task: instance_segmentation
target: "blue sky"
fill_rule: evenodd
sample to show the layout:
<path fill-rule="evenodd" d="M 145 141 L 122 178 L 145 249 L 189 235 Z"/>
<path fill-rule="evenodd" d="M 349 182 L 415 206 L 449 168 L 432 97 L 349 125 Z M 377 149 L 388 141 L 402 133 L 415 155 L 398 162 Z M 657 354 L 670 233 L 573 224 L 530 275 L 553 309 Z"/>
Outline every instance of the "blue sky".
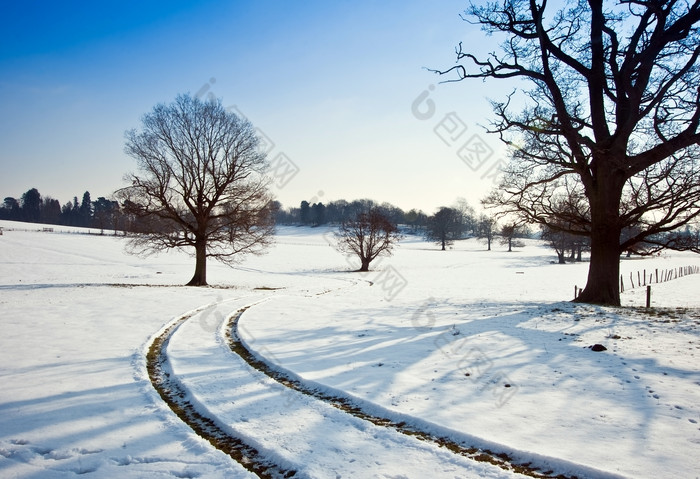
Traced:
<path fill-rule="evenodd" d="M 178 93 L 202 91 L 222 99 L 223 104 L 245 114 L 273 144 L 270 155 L 292 163 L 297 174 L 276 184 L 274 193 L 285 206 L 297 206 L 302 199 L 317 201 L 366 198 L 390 202 L 406 209 L 418 208 L 430 213 L 462 196 L 474 205 L 494 185 L 491 175 L 505 157 L 497 138 L 483 132 L 492 114 L 486 96 L 502 97 L 503 86 L 479 82 L 445 84 L 423 67 L 443 68 L 454 64 L 454 47 L 460 42 L 479 53 L 494 49 L 495 41 L 459 18 L 467 1 L 261 1 L 49 2 L 30 0 L 3 5 L 0 17 L 0 147 L 0 196 L 18 196 L 31 187 L 64 203 L 88 190 L 94 198 L 109 195 L 123 184 L 122 175 L 135 169 L 135 162 L 123 152 L 125 130 L 139 127 L 140 118 L 158 103 L 172 101 Z"/>

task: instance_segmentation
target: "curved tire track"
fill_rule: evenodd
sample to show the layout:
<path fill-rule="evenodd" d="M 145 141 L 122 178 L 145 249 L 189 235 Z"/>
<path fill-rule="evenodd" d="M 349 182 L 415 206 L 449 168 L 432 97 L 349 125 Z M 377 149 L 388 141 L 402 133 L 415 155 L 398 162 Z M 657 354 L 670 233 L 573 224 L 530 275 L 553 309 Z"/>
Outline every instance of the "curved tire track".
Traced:
<path fill-rule="evenodd" d="M 200 404 L 195 404 L 188 398 L 193 397 L 185 384 L 174 374 L 168 359 L 167 348 L 171 338 L 184 323 L 213 305 L 207 305 L 177 319 L 153 339 L 147 354 L 147 369 L 151 381 L 161 397 L 177 415 L 199 435 L 224 452 L 247 469 L 260 477 L 271 478 L 300 477 L 306 475 L 289 467 L 282 467 L 277 461 L 286 462 L 270 451 L 259 451 L 253 444 L 257 444 L 254 437 L 241 436 L 221 419 Z M 327 393 L 297 377 L 291 372 L 274 368 L 245 345 L 238 334 L 238 323 L 244 312 L 266 296 L 261 296 L 257 301 L 240 308 L 221 323 L 217 338 L 222 348 L 227 348 L 254 369 L 290 390 L 320 401 L 356 418 L 387 430 L 391 430 L 433 445 L 450 453 L 474 461 L 493 465 L 505 471 L 538 478 L 576 479 L 576 476 L 557 475 L 551 470 L 545 471 L 528 463 L 517 463 L 506 452 L 496 452 L 483 448 L 465 446 L 447 437 L 433 434 L 415 425 L 370 413 L 347 397 Z"/>
<path fill-rule="evenodd" d="M 409 436 L 444 447 L 454 453 L 479 462 L 489 463 L 510 472 L 514 472 L 530 477 L 546 479 L 577 479 L 577 476 L 553 475 L 553 471 L 547 471 L 543 472 L 529 463 L 517 463 L 506 453 L 500 453 L 485 449 L 465 446 L 445 437 L 440 437 L 404 422 L 397 422 L 389 418 L 369 413 L 346 397 L 329 394 L 305 383 L 292 375 L 272 367 L 253 353 L 242 341 L 238 332 L 238 322 L 250 305 L 239 310 L 230 317 L 226 329 L 227 340 L 231 350 L 242 358 L 251 366 L 281 384 L 291 389 L 324 402 L 360 419 L 368 421 L 375 425 L 392 429 L 402 434 Z"/>
<path fill-rule="evenodd" d="M 295 477 L 296 471 L 285 469 L 266 460 L 255 447 L 248 444 L 242 439 L 232 435 L 220 426 L 216 417 L 209 417 L 198 411 L 191 402 L 187 399 L 188 395 L 185 387 L 172 372 L 168 362 L 166 351 L 170 338 L 182 324 L 205 308 L 200 308 L 177 319 L 160 334 L 154 338 L 148 350 L 147 357 L 147 371 L 152 384 L 161 397 L 175 414 L 201 437 L 207 440 L 215 447 L 228 455 L 248 470 L 263 478 L 288 478 Z"/>

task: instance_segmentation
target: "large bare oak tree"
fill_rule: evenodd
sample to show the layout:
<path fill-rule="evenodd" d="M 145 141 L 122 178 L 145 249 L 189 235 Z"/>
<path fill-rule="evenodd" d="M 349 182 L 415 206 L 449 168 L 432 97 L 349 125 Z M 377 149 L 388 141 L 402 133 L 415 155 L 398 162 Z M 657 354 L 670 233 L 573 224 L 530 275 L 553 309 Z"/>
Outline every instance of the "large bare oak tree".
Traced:
<path fill-rule="evenodd" d="M 184 249 L 195 255 L 195 271 L 188 285 L 197 286 L 207 285 L 207 258 L 214 258 L 227 264 L 234 264 L 244 253 L 261 253 L 271 240 L 274 226 L 271 211 L 272 199 L 268 189 L 269 181 L 266 177 L 267 159 L 258 147 L 259 140 L 252 125 L 224 108 L 220 101 L 204 101 L 189 95 L 180 95 L 170 104 L 159 104 L 143 117 L 141 128 L 127 131 L 125 152 L 137 160 L 139 172 L 126 175 L 130 185 L 118 191 L 127 213 L 136 219 L 139 232 L 130 236 L 129 247 L 133 252 L 147 254 L 171 248 Z"/>
<path fill-rule="evenodd" d="M 513 157 L 498 192 L 489 200 L 524 219 L 560 230 L 565 223 L 570 233 L 590 236 L 591 259 L 587 284 L 578 301 L 619 306 L 619 259 L 621 252 L 641 245 L 658 247 L 690 248 L 675 231 L 696 221 L 700 212 L 700 161 L 698 145 L 700 141 L 700 74 L 698 64 L 700 53 L 700 1 L 626 0 L 611 2 L 595 0 L 567 2 L 562 10 L 554 10 L 546 0 L 504 0 L 470 8 L 468 20 L 480 25 L 487 34 L 504 34 L 500 50 L 480 58 L 458 46 L 456 65 L 437 73 L 457 75 L 449 81 L 469 79 L 524 79 L 530 89 L 516 90 L 504 100 L 492 102 L 496 117 L 491 129 L 512 148 Z M 565 206 L 569 196 L 586 198 L 585 205 L 575 211 Z M 626 229 L 636 234 L 620 235 Z"/>

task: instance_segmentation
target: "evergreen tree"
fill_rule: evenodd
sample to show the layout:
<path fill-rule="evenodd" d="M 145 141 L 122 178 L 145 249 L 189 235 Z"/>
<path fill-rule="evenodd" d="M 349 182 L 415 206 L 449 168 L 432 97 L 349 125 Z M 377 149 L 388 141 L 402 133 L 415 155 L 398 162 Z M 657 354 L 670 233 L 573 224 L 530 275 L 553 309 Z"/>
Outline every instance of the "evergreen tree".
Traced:
<path fill-rule="evenodd" d="M 40 222 L 42 201 L 40 193 L 35 187 L 22 194 L 21 220 L 28 222 L 36 223 Z"/>
<path fill-rule="evenodd" d="M 116 223 L 119 210 L 119 206 L 118 202 L 109 200 L 104 197 L 99 197 L 93 204 L 93 222 L 96 227 L 100 228 L 102 234 L 104 234 L 104 229 L 116 229 Z"/>
<path fill-rule="evenodd" d="M 41 222 L 45 224 L 60 224 L 61 211 L 61 207 L 59 201 L 50 197 L 45 197 L 43 201 L 41 209 Z"/>
<path fill-rule="evenodd" d="M 91 225 L 93 210 L 92 211 L 93 206 L 91 200 L 90 194 L 87 190 L 83 195 L 82 201 L 79 208 L 78 213 L 78 226 L 90 227 Z"/>
<path fill-rule="evenodd" d="M 11 197 L 5 197 L 3 205 L 0 209 L 0 219 L 16 221 L 20 219 L 21 208 L 19 202 L 15 198 Z"/>
<path fill-rule="evenodd" d="M 308 201 L 302 201 L 300 205 L 300 220 L 302 224 L 309 224 L 311 221 L 311 209 L 310 205 Z"/>
<path fill-rule="evenodd" d="M 313 226 L 319 226 L 326 223 L 326 214 L 325 216 L 326 208 L 324 204 L 319 202 L 312 205 L 312 222 Z"/>
<path fill-rule="evenodd" d="M 69 200 L 61 209 L 60 224 L 65 225 L 71 225 L 73 213 L 73 204 Z"/>

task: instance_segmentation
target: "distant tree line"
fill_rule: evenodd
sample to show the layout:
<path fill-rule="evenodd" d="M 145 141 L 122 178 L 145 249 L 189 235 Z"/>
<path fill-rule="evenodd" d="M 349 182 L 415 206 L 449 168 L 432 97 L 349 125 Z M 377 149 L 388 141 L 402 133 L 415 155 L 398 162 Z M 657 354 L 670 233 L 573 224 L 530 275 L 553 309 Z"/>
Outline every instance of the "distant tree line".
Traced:
<path fill-rule="evenodd" d="M 456 241 L 468 238 L 477 238 L 484 241 L 487 249 L 491 250 L 493 242 L 507 246 L 509 250 L 523 247 L 522 238 L 538 237 L 547 242 L 556 253 L 559 263 L 570 261 L 582 261 L 582 252 L 590 252 L 590 240 L 589 236 L 571 234 L 564 228 L 558 229 L 544 225 L 538 234 L 533 233 L 527 225 L 507 220 L 501 223 L 501 215 L 486 211 L 478 214 L 464 199 L 458 199 L 451 207 L 440 207 L 432 216 L 417 208 L 406 211 L 389 203 L 379 203 L 369 198 L 351 201 L 337 200 L 326 203 L 301 201 L 299 207 L 284 208 L 280 202 L 272 201 L 270 205 L 277 224 L 310 226 L 333 225 L 337 226 L 355 221 L 362 215 L 372 212 L 379 213 L 393 225 L 400 228 L 404 233 L 422 236 L 445 250 Z M 85 191 L 80 201 L 77 196 L 63 205 L 58 200 L 48 196 L 43 197 L 36 188 L 32 188 L 18 198 L 6 197 L 0 207 L 0 219 L 33 223 L 93 228 L 118 232 L 142 232 L 145 228 L 140 219 L 129 212 L 128 205 L 102 196 L 93 201 L 89 192 Z M 700 250 L 700 229 L 688 227 L 664 234 L 686 245 L 691 244 Z M 633 253 L 642 255 L 657 252 L 658 248 L 655 242 L 639 242 L 627 250 L 627 257 Z M 635 236 L 634 226 L 623 230 L 623 237 Z"/>
<path fill-rule="evenodd" d="M 49 196 L 43 197 L 35 187 L 22 194 L 19 199 L 12 197 L 6 197 L 0 207 L 0 219 L 33 223 L 86 227 L 115 230 L 125 230 L 127 223 L 118 202 L 101 197 L 93 201 L 88 190 L 82 196 L 80 202 L 77 197 L 61 206 L 60 201 Z"/>
<path fill-rule="evenodd" d="M 401 228 L 404 233 L 419 235 L 436 244 L 443 250 L 452 245 L 454 241 L 469 238 L 478 238 L 484 240 L 489 251 L 493 240 L 499 238 L 501 244 L 508 245 L 509 251 L 514 247 L 522 247 L 522 242 L 518 239 L 533 236 L 525 225 L 511 223 L 500 226 L 495 215 L 485 213 L 477 214 L 474 208 L 468 204 L 466 200 L 459 198 L 451 207 L 440 207 L 434 214 L 430 215 L 421 210 L 413 209 L 406 211 L 389 203 L 379 203 L 369 199 L 363 199 L 351 201 L 337 200 L 326 203 L 318 202 L 301 201 L 299 207 L 283 208 L 281 204 L 276 205 L 276 224 L 309 226 L 336 225 L 343 225 L 371 212 L 378 214 L 385 218 L 393 225 Z"/>
<path fill-rule="evenodd" d="M 407 225 L 415 229 L 421 229 L 426 225 L 428 216 L 424 213 L 415 209 L 405 212 L 400 208 L 388 203 L 378 203 L 370 199 L 362 199 L 352 201 L 340 200 L 332 201 L 325 204 L 321 202 L 311 203 L 305 200 L 300 202 L 299 207 L 283 208 L 281 204 L 277 203 L 276 223 L 290 225 L 319 226 L 328 224 L 333 225 L 339 225 L 347 221 L 354 220 L 359 214 L 368 213 L 373 210 L 380 213 L 394 224 Z"/>

